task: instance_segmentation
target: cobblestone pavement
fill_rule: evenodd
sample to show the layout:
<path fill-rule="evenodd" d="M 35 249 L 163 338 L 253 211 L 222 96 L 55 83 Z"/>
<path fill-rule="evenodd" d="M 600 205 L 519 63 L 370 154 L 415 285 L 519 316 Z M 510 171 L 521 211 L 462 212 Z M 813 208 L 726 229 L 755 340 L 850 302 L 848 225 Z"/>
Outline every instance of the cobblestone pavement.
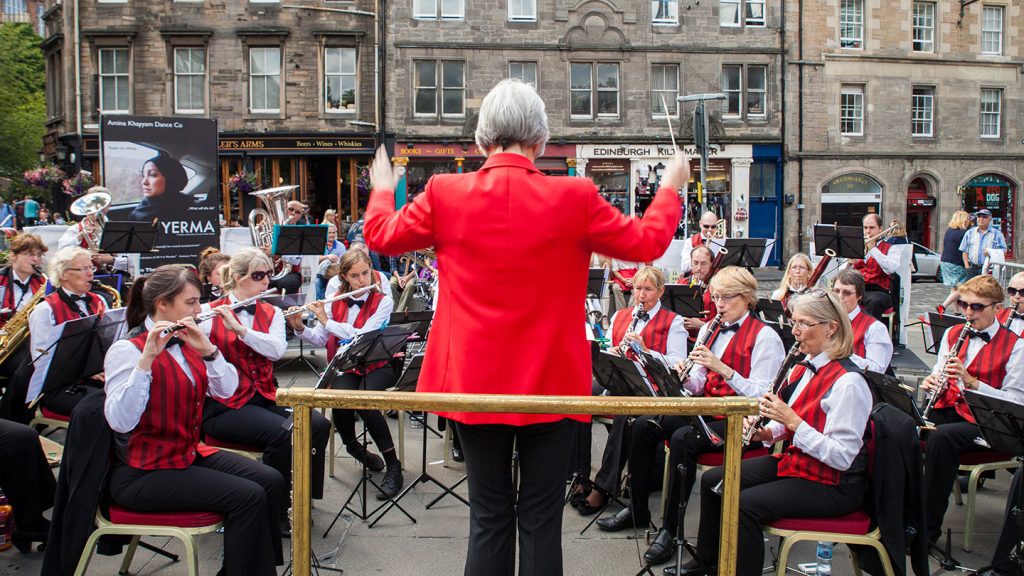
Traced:
<path fill-rule="evenodd" d="M 325 538 L 323 533 L 358 479 L 358 468 L 343 449 L 337 457 L 336 478 L 327 478 L 326 499 L 315 503 L 313 546 L 325 566 L 338 566 L 350 575 L 380 574 L 437 576 L 462 574 L 468 530 L 468 508 L 449 496 L 427 511 L 424 506 L 441 492 L 434 484 L 420 484 L 401 503 L 417 520 L 415 524 L 394 509 L 374 527 L 345 515 Z M 647 547 L 641 536 L 628 533 L 606 534 L 593 527 L 580 534 L 588 520 L 570 509 L 566 509 L 563 526 L 565 575 L 632 575 L 640 569 L 639 557 Z M 945 525 L 953 530 L 953 553 L 964 564 L 976 567 L 988 563 L 1001 522 L 1009 475 L 1001 472 L 979 491 L 974 552 L 965 554 L 961 549 L 965 507 L 951 504 Z M 461 478 L 464 468 L 459 463 L 447 468 L 443 463 L 441 439 L 428 436 L 427 469 L 431 474 L 449 486 Z M 38 574 L 41 563 L 41 553 L 22 555 L 12 549 L 0 554 L 0 575 Z M 156 575 L 185 574 L 183 563 L 174 564 L 145 550 L 137 553 L 131 572 Z M 947 289 L 939 284 L 913 284 L 912 316 L 931 309 L 947 295 Z M 222 537 L 216 534 L 198 537 L 202 574 L 214 574 L 220 566 Z M 421 430 L 405 426 L 405 454 L 406 482 L 412 481 L 420 471 Z M 310 386 L 315 382 L 311 372 L 292 368 L 280 375 L 281 385 Z M 89 574 L 116 574 L 120 558 L 96 557 Z M 848 551 L 844 546 L 836 546 L 833 574 L 852 575 Z M 814 561 L 814 543 L 797 544 L 789 566 Z M 699 498 L 694 497 L 684 525 L 686 532 L 692 539 L 697 529 Z M 929 364 L 934 360 L 923 353 L 919 329 L 914 328 L 907 348 L 921 355 Z M 605 440 L 602 427 L 595 427 L 593 450 L 596 469 Z M 177 553 L 183 552 L 181 545 L 166 538 L 147 538 L 149 542 Z M 759 271 L 765 289 L 777 282 L 779 275 L 774 271 Z M 651 510 L 660 510 L 660 492 L 652 495 Z M 773 540 L 767 545 L 777 551 L 777 542 Z M 323 352 L 313 359 L 322 364 Z M 392 427 L 397 433 L 397 421 L 391 420 Z M 932 572 L 940 569 L 932 560 Z M 371 493 L 370 505 L 377 505 Z M 458 491 L 465 494 L 465 484 Z"/>

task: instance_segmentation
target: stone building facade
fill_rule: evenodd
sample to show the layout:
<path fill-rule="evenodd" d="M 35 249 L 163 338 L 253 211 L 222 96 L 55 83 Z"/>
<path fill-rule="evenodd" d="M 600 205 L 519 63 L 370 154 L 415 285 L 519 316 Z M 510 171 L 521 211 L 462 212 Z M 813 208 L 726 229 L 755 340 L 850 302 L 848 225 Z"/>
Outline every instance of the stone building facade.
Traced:
<path fill-rule="evenodd" d="M 928 247 L 939 250 L 950 216 L 958 209 L 991 208 L 1015 256 L 1022 255 L 1020 192 L 1024 179 L 1024 48 L 1020 41 L 1024 20 L 1020 1 L 983 0 L 975 2 L 900 0 L 823 0 L 819 2 L 787 2 L 787 66 L 786 187 L 794 202 L 785 208 L 787 252 L 807 247 L 809 226 L 818 222 L 856 224 L 866 212 L 879 212 L 887 223 L 895 219 L 906 224 L 910 238 Z"/>
<path fill-rule="evenodd" d="M 358 217 L 356 207 L 365 204 L 366 189 L 358 184 L 378 137 L 382 100 L 377 79 L 381 64 L 374 43 L 378 21 L 371 1 L 303 3 L 300 7 L 272 1 L 99 0 L 72 3 L 47 0 L 45 51 L 48 77 L 48 131 L 44 148 L 71 168 L 87 168 L 102 177 L 98 159 L 99 114 L 214 118 L 218 123 L 224 218 L 240 221 L 254 204 L 253 198 L 229 194 L 226 179 L 243 168 L 257 172 L 261 185 L 298 184 L 297 196 L 311 203 L 315 215 L 332 206 L 350 218 Z"/>
<path fill-rule="evenodd" d="M 43 20 L 43 15 L 46 9 L 44 0 L 5 0 L 0 11 L 0 23 L 23 23 L 32 24 L 34 29 L 38 35 L 42 36 L 45 32 L 45 28 Z"/>

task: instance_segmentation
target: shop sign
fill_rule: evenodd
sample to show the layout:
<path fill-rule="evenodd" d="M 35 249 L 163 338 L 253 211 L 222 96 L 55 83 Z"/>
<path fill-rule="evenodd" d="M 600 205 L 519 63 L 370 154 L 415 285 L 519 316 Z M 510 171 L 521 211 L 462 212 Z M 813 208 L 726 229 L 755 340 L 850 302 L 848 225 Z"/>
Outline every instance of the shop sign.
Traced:
<path fill-rule="evenodd" d="M 933 197 L 928 197 L 926 198 L 922 198 L 912 199 L 909 201 L 909 205 L 915 207 L 936 207 L 936 199 Z"/>
<path fill-rule="evenodd" d="M 219 137 L 219 151 L 229 153 L 234 152 L 263 153 L 280 153 L 284 152 L 297 154 L 308 153 L 324 153 L 359 152 L 372 153 L 374 149 L 374 139 L 365 137 L 306 135 L 282 135 L 226 137 Z"/>
<path fill-rule="evenodd" d="M 394 153 L 396 157 L 424 158 L 433 157 L 449 158 L 466 157 L 483 157 L 484 153 L 476 144 L 466 143 L 432 143 L 400 142 L 395 144 Z M 543 157 L 552 157 L 563 158 L 576 156 L 576 145 L 554 144 L 549 143 L 545 148 Z"/>
<path fill-rule="evenodd" d="M 670 145 L 586 145 L 581 147 L 581 156 L 587 158 L 636 158 L 640 157 L 663 158 L 674 156 L 674 148 Z M 684 152 L 690 156 L 699 156 L 697 149 L 693 147 L 684 147 Z M 709 149 L 709 156 L 716 156 L 721 152 L 715 145 Z"/>

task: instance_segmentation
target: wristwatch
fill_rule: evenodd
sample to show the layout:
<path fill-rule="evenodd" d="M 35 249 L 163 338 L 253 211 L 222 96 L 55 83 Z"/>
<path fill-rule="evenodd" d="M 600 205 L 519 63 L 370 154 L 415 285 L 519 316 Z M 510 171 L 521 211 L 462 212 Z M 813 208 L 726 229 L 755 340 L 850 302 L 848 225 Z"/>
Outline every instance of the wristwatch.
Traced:
<path fill-rule="evenodd" d="M 211 362 L 215 360 L 220 356 L 220 352 L 219 348 L 215 348 L 214 352 L 207 356 L 203 356 L 202 359 L 206 362 Z"/>

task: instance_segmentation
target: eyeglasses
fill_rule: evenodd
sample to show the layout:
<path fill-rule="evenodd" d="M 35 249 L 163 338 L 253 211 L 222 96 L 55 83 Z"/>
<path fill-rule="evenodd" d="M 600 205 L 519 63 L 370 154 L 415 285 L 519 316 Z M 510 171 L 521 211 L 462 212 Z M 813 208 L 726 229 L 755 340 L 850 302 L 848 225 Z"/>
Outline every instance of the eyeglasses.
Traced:
<path fill-rule="evenodd" d="M 799 295 L 799 299 L 800 298 L 808 296 L 816 298 L 823 298 L 827 297 L 827 291 L 821 288 L 816 288 L 809 291 L 803 293 Z"/>
<path fill-rule="evenodd" d="M 962 301 L 958 301 L 957 305 L 960 309 L 964 310 L 969 309 L 975 312 L 979 312 L 989 307 L 997 305 L 994 303 L 985 304 L 979 303 L 967 303 Z"/>
<path fill-rule="evenodd" d="M 717 225 L 711 225 L 701 224 L 701 227 L 704 229 L 712 229 L 717 228 Z"/>
<path fill-rule="evenodd" d="M 833 289 L 833 293 L 840 297 L 844 297 L 855 296 L 856 292 L 852 290 Z"/>
<path fill-rule="evenodd" d="M 87 266 L 89 267 L 69 268 L 65 270 L 72 271 L 77 271 L 83 273 L 83 274 L 88 273 L 94 273 L 97 269 L 93 266 Z"/>
<path fill-rule="evenodd" d="M 716 294 L 711 296 L 711 300 L 716 303 L 719 303 L 731 300 L 739 296 L 738 294 L 724 295 Z"/>
<path fill-rule="evenodd" d="M 254 271 L 249 274 L 250 278 L 254 281 L 258 282 L 263 280 L 269 276 L 269 272 L 265 271 Z"/>
<path fill-rule="evenodd" d="M 793 330 L 797 330 L 804 331 L 817 326 L 828 323 L 827 321 L 821 321 L 812 324 L 808 324 L 803 322 L 797 322 L 791 326 Z"/>
<path fill-rule="evenodd" d="M 1011 287 L 1007 287 L 1006 290 L 1007 294 L 1011 297 L 1017 296 L 1019 294 L 1023 296 L 1024 296 L 1024 289 L 1019 289 Z"/>

